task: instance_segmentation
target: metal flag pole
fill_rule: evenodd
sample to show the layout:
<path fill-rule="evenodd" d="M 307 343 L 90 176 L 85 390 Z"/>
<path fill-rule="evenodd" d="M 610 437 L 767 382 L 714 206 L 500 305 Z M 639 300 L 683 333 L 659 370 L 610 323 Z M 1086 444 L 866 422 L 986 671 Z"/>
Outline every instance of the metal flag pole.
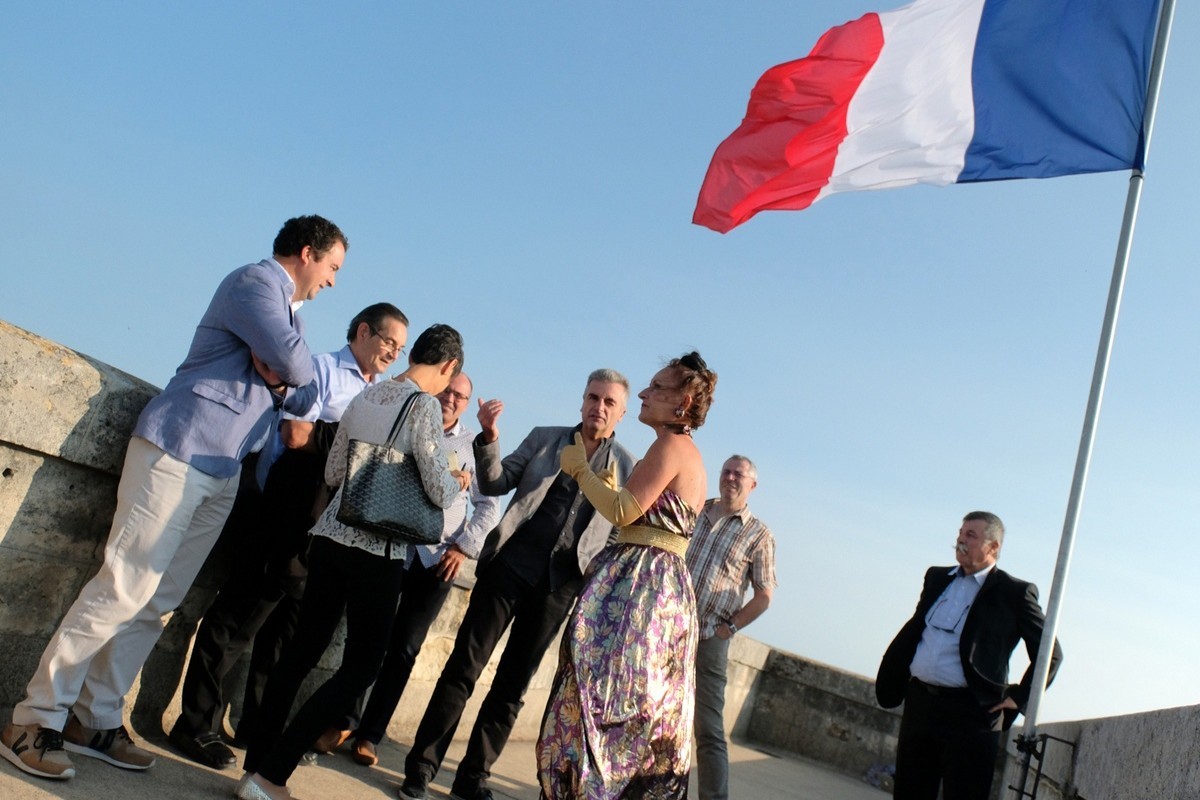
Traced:
<path fill-rule="evenodd" d="M 1173 20 L 1175 0 L 1162 0 L 1149 73 L 1143 131 L 1142 166 L 1132 171 L 1106 308 L 1068 503 L 1055 571 L 1047 603 L 1046 621 L 1033 673 L 1033 682 L 1022 733 L 1017 740 L 1018 749 L 1023 753 L 1018 784 L 1012 787 L 1019 797 L 1024 797 L 1031 757 L 1036 749 L 1036 725 L 1047 678 L 1074 541 L 1080 507 L 1088 473 L 1096 426 L 1107 376 L 1116 324 L 1121 302 L 1131 246 L 1144 179 L 1143 174 L 1159 97 L 1164 63 Z"/>

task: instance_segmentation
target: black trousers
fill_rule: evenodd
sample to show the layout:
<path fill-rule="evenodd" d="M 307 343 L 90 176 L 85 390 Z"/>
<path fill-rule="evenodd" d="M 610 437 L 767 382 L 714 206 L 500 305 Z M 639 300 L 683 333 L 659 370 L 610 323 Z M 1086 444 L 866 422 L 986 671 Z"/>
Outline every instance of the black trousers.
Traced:
<path fill-rule="evenodd" d="M 247 751 L 244 766 L 247 771 L 259 773 L 275 784 L 285 784 L 309 747 L 331 723 L 345 713 L 376 678 L 385 656 L 403 580 L 405 562 L 379 556 L 317 536 L 310 547 L 310 573 L 300 609 L 300 621 L 296 637 L 286 646 L 264 692 L 258 730 Z M 347 636 L 339 669 L 309 697 L 284 730 L 286 722 L 302 683 L 319 661 L 333 637 L 343 612 L 346 616 Z"/>
<path fill-rule="evenodd" d="M 482 704 L 453 784 L 454 793 L 470 797 L 485 783 L 512 730 L 523 703 L 522 698 L 545 653 L 572 608 L 583 583 L 579 577 L 551 592 L 547 581 L 535 586 L 529 585 L 499 559 L 489 564 L 478 577 L 452 652 L 435 687 L 405 763 L 406 779 L 426 784 L 437 774 L 476 683 L 508 625 L 513 626 L 491 687 Z"/>
<path fill-rule="evenodd" d="M 453 581 L 444 581 L 436 575 L 436 565 L 427 568 L 417 559 L 405 571 L 403 587 L 386 657 L 364 707 L 364 698 L 360 696 L 355 708 L 344 720 L 343 729 L 355 730 L 355 738 L 370 741 L 377 744 L 382 741 L 390 721 L 398 705 L 429 630 L 445 603 L 453 586 Z"/>
<path fill-rule="evenodd" d="M 191 736 L 220 731 L 226 705 L 222 687 L 224 679 L 248 648 L 284 596 L 299 597 L 303 590 L 304 577 L 294 569 L 294 560 L 304 550 L 312 523 L 311 510 L 315 492 L 323 477 L 324 462 L 321 455 L 288 450 L 273 465 L 261 497 L 246 497 L 245 507 L 237 518 L 237 527 L 223 530 L 233 567 L 197 630 L 181 694 L 182 713 L 176 724 Z"/>
<path fill-rule="evenodd" d="M 299 611 L 305 581 L 299 580 L 295 592 L 286 593 L 274 604 L 261 628 L 254 634 L 249 667 L 234 739 L 240 743 L 248 743 L 255 738 L 261 713 L 262 698 L 269 678 L 284 649 L 294 636 L 299 622 Z"/>
<path fill-rule="evenodd" d="M 988 800 L 1000 745 L 1002 720 L 1001 712 L 989 713 L 967 689 L 949 691 L 928 687 L 914 680 L 908 686 L 898 740 L 894 800 L 937 800 L 940 784 L 943 800 Z"/>

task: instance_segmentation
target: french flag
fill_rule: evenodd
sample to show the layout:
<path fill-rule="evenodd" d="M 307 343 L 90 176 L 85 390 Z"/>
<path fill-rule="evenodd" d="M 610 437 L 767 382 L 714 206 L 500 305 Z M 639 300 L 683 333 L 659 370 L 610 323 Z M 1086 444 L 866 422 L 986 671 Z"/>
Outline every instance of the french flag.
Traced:
<path fill-rule="evenodd" d="M 871 13 L 825 33 L 807 57 L 770 68 L 753 88 L 744 122 L 716 150 L 700 191 L 692 222 L 725 233 L 762 210 L 798 210 L 837 192 L 908 186 L 1056 176 L 1142 167 L 1142 123 L 1159 0 L 919 0 L 892 12 Z"/>

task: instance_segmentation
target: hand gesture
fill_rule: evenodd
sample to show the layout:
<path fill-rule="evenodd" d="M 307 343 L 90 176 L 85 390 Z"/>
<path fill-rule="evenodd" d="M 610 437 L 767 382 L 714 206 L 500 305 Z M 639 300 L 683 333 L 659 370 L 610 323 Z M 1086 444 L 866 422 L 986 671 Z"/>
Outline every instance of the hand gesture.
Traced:
<path fill-rule="evenodd" d="M 585 446 L 584 446 L 581 434 L 577 432 L 574 436 L 574 443 L 566 446 L 560 453 L 560 466 L 563 472 L 575 479 L 589 469 L 589 464 Z"/>
<path fill-rule="evenodd" d="M 1010 697 L 1006 697 L 998 704 L 989 709 L 987 713 L 993 713 L 1006 710 L 1019 711 L 1018 707 L 1015 701 Z"/>
<path fill-rule="evenodd" d="M 451 470 L 450 474 L 458 483 L 462 492 L 468 489 L 470 485 L 472 477 L 472 473 L 467 470 Z"/>
<path fill-rule="evenodd" d="M 616 492 L 620 487 L 616 472 L 615 464 L 603 469 L 597 474 L 606 487 Z"/>
<path fill-rule="evenodd" d="M 435 569 L 435 573 L 442 581 L 447 582 L 454 580 L 459 572 L 463 563 L 467 560 L 466 554 L 457 545 L 451 544 L 444 552 Z"/>
<path fill-rule="evenodd" d="M 503 402 L 498 399 L 484 400 L 479 397 L 478 404 L 479 408 L 477 418 L 480 424 L 484 441 L 490 443 L 497 441 L 499 437 L 499 431 L 496 423 L 503 410 Z"/>

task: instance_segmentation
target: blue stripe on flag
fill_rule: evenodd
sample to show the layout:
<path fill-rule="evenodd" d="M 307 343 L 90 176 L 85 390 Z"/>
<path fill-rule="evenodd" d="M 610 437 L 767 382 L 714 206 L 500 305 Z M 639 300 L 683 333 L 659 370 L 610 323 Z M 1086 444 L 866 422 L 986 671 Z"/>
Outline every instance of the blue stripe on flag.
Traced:
<path fill-rule="evenodd" d="M 1142 163 L 1141 129 L 1158 0 L 986 0 L 975 50 L 972 80 L 975 108 L 975 130 L 958 183 L 1015 178 L 1043 178 L 1071 174 L 1127 169 Z"/>

